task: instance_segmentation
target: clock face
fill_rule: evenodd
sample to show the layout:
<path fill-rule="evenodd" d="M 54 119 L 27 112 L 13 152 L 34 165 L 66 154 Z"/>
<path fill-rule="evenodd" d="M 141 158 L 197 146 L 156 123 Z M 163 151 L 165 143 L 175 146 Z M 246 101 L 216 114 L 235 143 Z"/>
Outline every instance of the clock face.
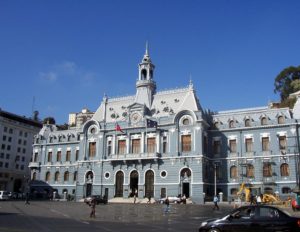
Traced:
<path fill-rule="evenodd" d="M 136 123 L 140 121 L 141 119 L 141 114 L 137 112 L 135 112 L 131 114 L 131 121 L 134 123 Z"/>

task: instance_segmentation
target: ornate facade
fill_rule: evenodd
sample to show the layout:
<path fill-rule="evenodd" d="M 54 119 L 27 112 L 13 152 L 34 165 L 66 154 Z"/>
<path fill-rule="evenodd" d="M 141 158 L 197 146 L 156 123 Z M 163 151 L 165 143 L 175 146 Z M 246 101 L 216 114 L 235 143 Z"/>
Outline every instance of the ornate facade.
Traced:
<path fill-rule="evenodd" d="M 289 109 L 267 107 L 212 113 L 202 109 L 192 83 L 186 88 L 176 89 L 168 91 L 156 91 L 156 83 L 154 79 L 154 67 L 147 49 L 140 65 L 135 95 L 121 98 L 109 98 L 105 96 L 97 111 L 84 122 L 66 130 L 60 130 L 54 125 L 45 125 L 36 137 L 33 150 L 33 161 L 30 165 L 32 178 L 31 191 L 45 193 L 55 191 L 59 194 L 68 193 L 79 199 L 89 195 L 106 195 L 109 199 L 117 197 L 126 198 L 137 192 L 139 198 L 151 196 L 157 199 L 166 196 L 185 195 L 197 203 L 203 202 L 203 196 L 210 197 L 217 193 L 222 192 L 226 200 L 234 197 L 241 183 L 248 183 L 257 193 L 270 192 L 277 192 L 285 198 L 298 183 L 297 178 L 298 148 L 296 142 L 298 138 L 298 123 Z"/>

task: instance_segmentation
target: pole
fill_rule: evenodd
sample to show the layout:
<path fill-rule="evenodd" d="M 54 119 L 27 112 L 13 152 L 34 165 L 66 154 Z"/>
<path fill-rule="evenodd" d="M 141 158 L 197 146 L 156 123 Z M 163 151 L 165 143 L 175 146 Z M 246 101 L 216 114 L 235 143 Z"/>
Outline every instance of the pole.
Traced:
<path fill-rule="evenodd" d="M 299 129 L 298 120 L 296 120 L 296 136 L 297 148 L 298 156 L 296 160 L 296 155 L 295 158 L 295 162 L 297 159 L 296 166 L 297 164 L 297 170 L 296 168 L 297 173 L 297 177 L 296 179 L 297 181 L 297 186 L 299 191 L 300 189 L 299 183 L 300 181 L 300 175 L 299 168 L 300 152 L 299 136 L 299 131 L 298 131 Z"/>
<path fill-rule="evenodd" d="M 216 197 L 217 193 L 216 183 L 217 181 L 217 166 L 215 162 L 214 167 L 214 194 Z"/>

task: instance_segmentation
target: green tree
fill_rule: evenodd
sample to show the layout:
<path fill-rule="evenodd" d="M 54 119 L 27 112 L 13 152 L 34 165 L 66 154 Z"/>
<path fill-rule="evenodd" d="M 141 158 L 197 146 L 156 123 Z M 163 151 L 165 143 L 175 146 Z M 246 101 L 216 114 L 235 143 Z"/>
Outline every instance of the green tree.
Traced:
<path fill-rule="evenodd" d="M 274 92 L 280 94 L 280 97 L 282 102 L 287 100 L 290 94 L 300 90 L 300 66 L 296 67 L 292 66 L 286 68 L 279 73 L 275 79 L 275 84 L 274 82 L 275 87 Z"/>
<path fill-rule="evenodd" d="M 43 124 L 50 124 L 55 125 L 56 122 L 54 118 L 52 117 L 46 117 L 45 119 L 44 117 Z"/>

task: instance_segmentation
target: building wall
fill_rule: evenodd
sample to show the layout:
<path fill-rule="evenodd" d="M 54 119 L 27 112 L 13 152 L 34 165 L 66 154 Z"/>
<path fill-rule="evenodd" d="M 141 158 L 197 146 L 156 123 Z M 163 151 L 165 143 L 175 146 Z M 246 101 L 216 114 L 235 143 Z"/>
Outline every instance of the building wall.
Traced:
<path fill-rule="evenodd" d="M 12 192 L 22 192 L 26 190 L 27 181 L 31 180 L 30 179 L 30 170 L 28 167 L 30 161 L 32 157 L 32 149 L 33 139 L 34 135 L 38 133 L 41 127 L 39 123 L 30 119 L 7 112 L 0 110 L 0 179 L 0 189 Z"/>

